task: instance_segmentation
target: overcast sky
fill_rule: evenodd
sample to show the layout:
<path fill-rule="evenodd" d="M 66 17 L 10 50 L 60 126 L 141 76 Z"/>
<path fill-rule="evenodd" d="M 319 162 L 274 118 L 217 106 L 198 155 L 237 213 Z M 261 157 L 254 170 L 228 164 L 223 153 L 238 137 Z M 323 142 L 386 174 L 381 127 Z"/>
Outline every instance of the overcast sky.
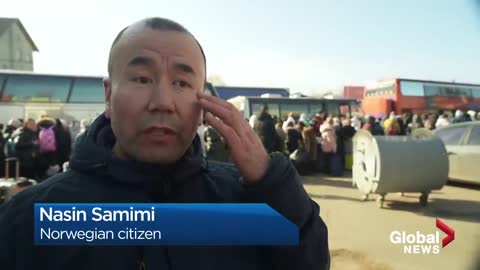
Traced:
<path fill-rule="evenodd" d="M 108 50 L 118 31 L 135 21 L 146 17 L 157 16 L 173 19 L 187 27 L 197 37 L 206 51 L 208 75 L 220 75 L 228 85 L 287 87 L 293 92 L 316 93 L 331 89 L 340 89 L 346 84 L 364 84 L 371 80 L 395 77 L 476 83 L 480 84 L 480 8 L 477 0 L 406 0 L 324 1 L 320 0 L 274 1 L 234 1 L 194 0 L 78 1 L 37 0 L 33 1 L 3 0 L 0 11 L 0 17 L 19 17 L 41 52 L 34 54 L 34 69 L 38 72 L 95 75 L 106 75 Z"/>

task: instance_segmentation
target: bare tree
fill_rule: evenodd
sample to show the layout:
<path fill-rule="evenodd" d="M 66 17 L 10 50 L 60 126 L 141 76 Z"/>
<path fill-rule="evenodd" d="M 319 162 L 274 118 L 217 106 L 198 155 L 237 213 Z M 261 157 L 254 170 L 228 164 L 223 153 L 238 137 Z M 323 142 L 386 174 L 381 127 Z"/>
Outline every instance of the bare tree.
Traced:
<path fill-rule="evenodd" d="M 214 85 L 219 86 L 225 86 L 226 84 L 222 78 L 219 74 L 213 74 L 209 76 L 208 75 L 207 80 Z"/>

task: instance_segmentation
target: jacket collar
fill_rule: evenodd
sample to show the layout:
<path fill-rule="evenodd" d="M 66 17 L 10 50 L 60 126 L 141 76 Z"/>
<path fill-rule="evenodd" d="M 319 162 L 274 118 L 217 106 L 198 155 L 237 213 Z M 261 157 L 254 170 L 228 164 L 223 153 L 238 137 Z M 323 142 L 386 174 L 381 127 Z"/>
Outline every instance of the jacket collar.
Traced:
<path fill-rule="evenodd" d="M 112 180 L 117 183 L 144 187 L 151 189 L 158 190 L 160 186 L 168 189 L 180 184 L 197 179 L 201 171 L 206 169 L 207 164 L 205 159 L 202 155 L 200 139 L 198 135 L 196 135 L 191 145 L 186 152 L 176 163 L 169 165 L 162 165 L 133 160 L 123 160 L 118 158 L 113 155 L 112 149 L 116 139 L 111 127 L 109 118 L 108 120 L 103 113 L 94 121 L 89 129 L 77 139 L 73 155 L 70 163 L 70 167 L 75 170 L 90 174 L 102 176 Z"/>

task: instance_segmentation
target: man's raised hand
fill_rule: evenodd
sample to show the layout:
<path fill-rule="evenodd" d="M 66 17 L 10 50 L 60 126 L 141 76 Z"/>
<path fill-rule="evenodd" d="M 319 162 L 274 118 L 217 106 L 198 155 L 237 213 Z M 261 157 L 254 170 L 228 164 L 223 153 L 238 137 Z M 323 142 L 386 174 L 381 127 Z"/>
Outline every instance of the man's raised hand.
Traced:
<path fill-rule="evenodd" d="M 254 183 L 260 180 L 264 175 L 268 167 L 270 159 L 261 141 L 249 124 L 244 120 L 240 112 L 231 104 L 226 101 L 214 96 L 209 96 L 202 93 L 198 93 L 199 101 L 204 110 L 208 111 L 205 116 L 205 120 L 223 136 L 231 151 L 233 161 L 246 181 L 250 183 Z"/>

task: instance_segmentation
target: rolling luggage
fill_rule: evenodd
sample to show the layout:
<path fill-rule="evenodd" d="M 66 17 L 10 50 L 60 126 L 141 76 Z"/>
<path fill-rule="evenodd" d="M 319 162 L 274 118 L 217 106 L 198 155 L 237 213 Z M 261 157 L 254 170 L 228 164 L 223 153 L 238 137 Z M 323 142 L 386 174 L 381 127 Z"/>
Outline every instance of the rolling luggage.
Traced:
<path fill-rule="evenodd" d="M 19 192 L 33 185 L 35 185 L 38 183 L 35 180 L 22 177 L 19 176 L 20 168 L 20 161 L 16 158 L 5 158 L 5 178 L 0 178 L 0 203 L 6 201 L 12 197 Z M 10 162 L 15 162 L 15 177 L 13 178 L 10 177 Z"/>
<path fill-rule="evenodd" d="M 350 171 L 352 170 L 353 162 L 353 154 L 351 153 L 346 153 L 345 156 L 345 168 L 346 170 L 350 170 Z"/>
<path fill-rule="evenodd" d="M 334 153 L 336 154 L 328 154 L 329 162 L 329 171 L 331 176 L 339 177 L 343 176 L 344 172 L 344 167 L 342 157 L 340 154 Z"/>

